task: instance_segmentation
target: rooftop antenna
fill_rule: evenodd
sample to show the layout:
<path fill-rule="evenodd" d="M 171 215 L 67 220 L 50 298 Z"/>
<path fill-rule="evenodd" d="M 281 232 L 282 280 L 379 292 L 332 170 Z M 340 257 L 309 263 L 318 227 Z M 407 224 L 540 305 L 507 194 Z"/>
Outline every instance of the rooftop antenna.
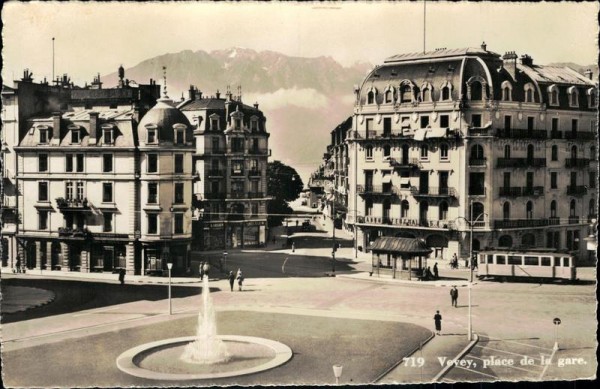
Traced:
<path fill-rule="evenodd" d="M 52 78 L 54 81 L 55 75 L 55 46 L 54 48 L 55 39 L 56 38 L 52 37 Z"/>
<path fill-rule="evenodd" d="M 164 84 L 164 88 L 163 95 L 164 93 L 164 98 L 168 98 L 167 89 L 167 85 L 166 66 L 164 66 L 162 67 L 163 71 Z"/>

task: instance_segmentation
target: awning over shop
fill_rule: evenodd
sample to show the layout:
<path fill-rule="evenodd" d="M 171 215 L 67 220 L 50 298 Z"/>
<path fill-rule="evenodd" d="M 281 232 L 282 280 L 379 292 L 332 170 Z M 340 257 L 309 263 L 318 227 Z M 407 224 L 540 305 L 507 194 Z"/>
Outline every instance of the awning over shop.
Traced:
<path fill-rule="evenodd" d="M 409 238 L 393 237 L 380 237 L 368 248 L 376 253 L 381 252 L 394 254 L 413 255 L 425 255 L 431 253 L 432 251 L 422 240 Z"/>
<path fill-rule="evenodd" d="M 436 138 L 445 137 L 447 133 L 447 128 L 431 128 L 427 133 L 427 138 Z"/>

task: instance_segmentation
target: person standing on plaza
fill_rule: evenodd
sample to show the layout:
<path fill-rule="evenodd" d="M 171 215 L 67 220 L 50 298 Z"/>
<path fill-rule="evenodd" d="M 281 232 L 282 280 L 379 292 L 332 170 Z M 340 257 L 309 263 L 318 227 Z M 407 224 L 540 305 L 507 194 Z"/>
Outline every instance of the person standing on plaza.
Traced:
<path fill-rule="evenodd" d="M 201 281 L 203 279 L 204 271 L 204 262 L 202 262 L 204 261 L 200 262 L 199 269 L 199 277 Z"/>
<path fill-rule="evenodd" d="M 440 315 L 439 310 L 438 310 L 434 316 L 434 320 L 436 332 L 437 335 L 440 335 L 441 333 L 442 328 L 441 327 L 442 316 Z"/>
<path fill-rule="evenodd" d="M 233 291 L 233 288 L 235 280 L 235 276 L 232 270 L 231 272 L 230 270 L 229 274 L 228 279 L 229 277 L 229 282 L 231 291 Z"/>
<path fill-rule="evenodd" d="M 239 267 L 237 273 L 236 278 L 238 281 L 239 291 L 242 291 L 242 286 L 244 278 L 242 272 L 240 268 Z"/>
<path fill-rule="evenodd" d="M 451 301 L 452 306 L 457 307 L 458 291 L 455 285 L 450 291 Z"/>
<path fill-rule="evenodd" d="M 454 253 L 452 259 L 451 263 L 451 267 L 455 269 L 458 268 L 458 259 L 456 253 Z"/>
<path fill-rule="evenodd" d="M 434 265 L 433 270 L 434 277 L 436 280 L 439 279 L 439 274 L 437 261 Z"/>
<path fill-rule="evenodd" d="M 208 278 L 209 278 L 209 274 L 210 266 L 209 262 L 204 262 L 203 269 L 203 274 Z"/>
<path fill-rule="evenodd" d="M 21 258 L 19 254 L 17 254 L 16 259 L 16 263 L 15 272 L 17 273 L 21 273 Z"/>
<path fill-rule="evenodd" d="M 119 271 L 119 281 L 121 285 L 124 285 L 125 276 L 126 272 L 125 269 L 121 268 Z"/>

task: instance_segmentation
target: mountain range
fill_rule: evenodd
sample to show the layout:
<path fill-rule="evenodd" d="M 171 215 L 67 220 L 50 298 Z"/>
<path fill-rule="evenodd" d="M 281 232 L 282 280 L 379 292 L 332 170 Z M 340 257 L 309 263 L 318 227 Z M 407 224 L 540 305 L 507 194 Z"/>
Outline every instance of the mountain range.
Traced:
<path fill-rule="evenodd" d="M 267 118 L 267 130 L 271 133 L 270 144 L 273 159 L 277 159 L 295 168 L 306 183 L 310 173 L 316 169 L 330 140 L 330 132 L 353 113 L 353 86 L 359 84 L 373 65 L 366 62 L 355 63 L 351 66 L 343 66 L 331 57 L 325 56 L 310 58 L 288 56 L 282 53 L 238 48 L 210 51 L 195 51 L 187 50 L 176 53 L 168 53 L 145 60 L 134 66 L 125 69 L 125 78 L 148 84 L 150 77 L 162 84 L 163 66 L 167 68 L 167 87 L 169 96 L 177 102 L 182 96 L 186 97 L 190 85 L 197 86 L 205 96 L 214 96 L 218 89 L 223 94 L 229 85 L 234 96 L 238 95 L 238 85 L 242 88 L 242 101 L 250 105 L 257 101 Z M 598 74 L 598 65 L 584 66 L 566 62 L 550 64 L 556 66 L 568 66 L 582 73 L 588 68 Z M 115 72 L 102 76 L 103 83 L 108 86 L 117 84 L 118 76 Z"/>

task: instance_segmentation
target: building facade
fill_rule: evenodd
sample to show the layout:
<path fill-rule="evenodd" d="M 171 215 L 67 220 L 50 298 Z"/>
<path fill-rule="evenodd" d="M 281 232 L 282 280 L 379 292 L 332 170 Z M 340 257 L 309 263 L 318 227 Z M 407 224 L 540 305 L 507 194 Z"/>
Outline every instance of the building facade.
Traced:
<path fill-rule="evenodd" d="M 152 79 L 149 85 L 130 86 L 121 67 L 119 71 L 119 86 L 104 90 L 99 77 L 87 88 L 77 88 L 67 83 L 51 87 L 33 83 L 31 77 L 18 83 L 15 88 L 4 88 L 3 95 L 14 94 L 19 96 L 29 89 L 47 89 L 58 96 L 55 103 L 47 108 L 21 115 L 15 121 L 14 152 L 15 202 L 18 214 L 15 232 L 18 254 L 23 268 L 86 272 L 126 270 L 130 275 L 165 271 L 167 262 L 173 262 L 175 272 L 184 273 L 189 267 L 189 253 L 191 241 L 191 215 L 193 131 L 188 120 L 166 96 L 157 100 L 161 89 Z M 9 99 L 12 117 L 20 106 L 37 107 L 34 99 L 20 102 L 16 98 Z M 16 267 L 16 253 L 12 254 L 10 262 L 2 265 Z M 39 92 L 33 94 L 43 102 L 49 100 Z"/>
<path fill-rule="evenodd" d="M 188 99 L 177 106 L 195 126 L 196 149 L 193 157 L 194 171 L 194 204 L 197 214 L 194 229 L 194 240 L 198 249 L 207 250 L 263 246 L 267 238 L 267 165 L 270 152 L 268 145 L 269 134 L 266 129 L 266 118 L 256 104 L 249 106 L 242 103 L 241 95 L 234 98 L 229 89 L 223 99 L 218 91 L 213 97 L 203 97 L 201 92 L 194 87 L 190 87 Z"/>
<path fill-rule="evenodd" d="M 570 251 L 582 260 L 587 258 L 582 238 L 588 235 L 589 221 L 597 215 L 597 88 L 590 71 L 584 76 L 571 69 L 536 65 L 527 54 L 519 59 L 513 51 L 502 56 L 491 51 L 483 44 L 481 48 L 446 50 L 393 56 L 374 68 L 355 91 L 356 99 L 352 127 L 345 139 L 348 168 L 348 197 L 346 223 L 356 230 L 358 250 L 365 250 L 379 236 L 411 237 L 425 240 L 435 258 L 468 257 L 470 224 L 474 230 L 473 251 L 489 247 L 549 247 Z"/>

